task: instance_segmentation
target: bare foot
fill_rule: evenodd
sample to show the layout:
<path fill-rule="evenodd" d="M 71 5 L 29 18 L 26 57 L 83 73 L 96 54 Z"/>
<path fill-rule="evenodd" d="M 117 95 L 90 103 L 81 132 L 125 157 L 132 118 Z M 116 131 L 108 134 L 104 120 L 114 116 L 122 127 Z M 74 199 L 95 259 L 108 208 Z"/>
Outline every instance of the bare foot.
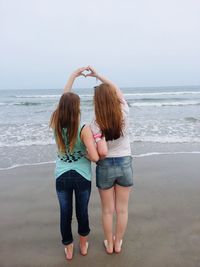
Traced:
<path fill-rule="evenodd" d="M 65 255 L 67 260 L 71 260 L 73 257 L 73 243 L 70 244 L 66 246 L 65 245 L 64 251 L 65 249 Z"/>
<path fill-rule="evenodd" d="M 113 252 L 113 243 L 110 243 L 106 240 L 104 240 L 104 245 L 105 249 L 108 254 L 112 254 Z"/>
<path fill-rule="evenodd" d="M 86 256 L 88 252 L 89 242 L 87 241 L 88 239 L 86 235 L 86 237 L 80 236 L 80 241 L 79 239 L 80 244 L 79 242 L 80 250 L 81 255 Z"/>
<path fill-rule="evenodd" d="M 121 240 L 117 242 L 116 240 L 115 243 L 114 249 L 116 253 L 120 253 L 121 252 L 122 242 L 123 244 L 122 238 Z"/>

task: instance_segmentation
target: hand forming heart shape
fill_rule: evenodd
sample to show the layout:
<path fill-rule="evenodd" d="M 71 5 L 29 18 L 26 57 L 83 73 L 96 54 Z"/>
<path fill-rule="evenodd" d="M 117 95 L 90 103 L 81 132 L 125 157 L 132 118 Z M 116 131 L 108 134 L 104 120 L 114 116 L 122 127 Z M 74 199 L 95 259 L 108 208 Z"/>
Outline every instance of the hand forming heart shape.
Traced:
<path fill-rule="evenodd" d="M 84 70 L 84 71 L 80 73 L 85 77 L 87 77 L 89 70 Z"/>
<path fill-rule="evenodd" d="M 84 76 L 85 78 L 88 77 L 96 77 L 96 79 L 98 75 L 97 74 L 97 73 L 93 67 L 89 66 L 85 67 L 83 67 L 77 70 L 76 73 L 77 76 Z"/>

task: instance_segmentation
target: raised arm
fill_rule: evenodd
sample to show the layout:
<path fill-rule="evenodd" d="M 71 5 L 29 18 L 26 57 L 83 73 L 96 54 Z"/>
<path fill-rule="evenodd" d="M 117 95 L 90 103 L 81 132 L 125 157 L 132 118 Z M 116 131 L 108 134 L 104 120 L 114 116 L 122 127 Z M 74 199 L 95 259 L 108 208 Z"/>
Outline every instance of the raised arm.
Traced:
<path fill-rule="evenodd" d="M 65 86 L 64 87 L 64 93 L 70 92 L 72 88 L 74 82 L 76 78 L 80 76 L 84 76 L 84 77 L 86 76 L 82 73 L 86 70 L 88 70 L 88 67 L 83 67 L 81 68 L 80 68 L 74 71 L 70 76 Z"/>
<path fill-rule="evenodd" d="M 88 66 L 86 70 L 91 72 L 85 76 L 87 77 L 88 76 L 94 77 L 99 80 L 103 83 L 109 84 L 110 85 L 115 88 L 116 91 L 118 96 L 119 96 L 120 99 L 124 98 L 122 93 L 120 89 L 117 85 L 107 78 L 102 75 L 98 73 L 97 72 L 92 66 Z"/>

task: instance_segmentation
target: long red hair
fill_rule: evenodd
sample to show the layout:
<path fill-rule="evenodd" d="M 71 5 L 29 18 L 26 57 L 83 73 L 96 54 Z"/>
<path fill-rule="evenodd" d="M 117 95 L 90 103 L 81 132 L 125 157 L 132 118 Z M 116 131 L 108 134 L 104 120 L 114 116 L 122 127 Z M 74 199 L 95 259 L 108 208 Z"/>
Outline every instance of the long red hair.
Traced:
<path fill-rule="evenodd" d="M 94 102 L 96 121 L 100 128 L 103 136 L 105 136 L 106 141 L 118 139 L 119 137 L 123 135 L 123 116 L 121 106 L 121 101 L 118 96 L 115 88 L 108 84 L 103 83 L 98 86 L 95 87 L 94 94 Z"/>
<path fill-rule="evenodd" d="M 70 152 L 72 152 L 73 151 L 76 141 L 78 133 L 78 129 L 80 120 L 80 98 L 77 94 L 70 92 L 66 93 L 64 93 L 61 97 L 57 108 L 56 109 L 53 113 L 50 120 L 50 127 L 52 127 L 55 131 L 56 140 L 58 148 L 60 152 L 66 152 L 66 145 Z M 64 135 L 63 128 L 67 128 L 66 135 L 68 143 L 69 144 L 65 144 L 64 139 Z"/>

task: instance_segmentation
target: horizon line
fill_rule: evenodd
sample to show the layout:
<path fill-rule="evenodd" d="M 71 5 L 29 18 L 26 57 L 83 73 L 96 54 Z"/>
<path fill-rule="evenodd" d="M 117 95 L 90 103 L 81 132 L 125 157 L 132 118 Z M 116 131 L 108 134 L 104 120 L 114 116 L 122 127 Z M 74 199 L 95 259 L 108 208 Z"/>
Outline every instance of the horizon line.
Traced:
<path fill-rule="evenodd" d="M 196 85 L 191 85 L 188 84 L 184 85 L 167 85 L 151 86 L 153 85 L 149 86 L 119 86 L 120 88 L 124 89 L 128 88 L 126 89 L 133 88 L 155 88 L 166 87 L 164 88 L 171 87 L 190 87 L 188 86 L 196 87 L 200 87 L 200 84 Z M 55 90 L 64 89 L 62 88 L 10 88 L 6 89 L 4 88 L 0 88 L 0 90 Z M 74 88 L 73 89 L 73 90 L 80 89 L 84 89 L 84 90 L 92 88 L 91 89 L 94 87 L 76 87 Z"/>

